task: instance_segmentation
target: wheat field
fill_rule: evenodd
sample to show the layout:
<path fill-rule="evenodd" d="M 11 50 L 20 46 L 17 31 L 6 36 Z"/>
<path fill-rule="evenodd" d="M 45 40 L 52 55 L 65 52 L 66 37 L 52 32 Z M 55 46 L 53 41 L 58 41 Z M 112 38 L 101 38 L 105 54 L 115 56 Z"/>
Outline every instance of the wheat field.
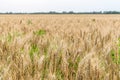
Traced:
<path fill-rule="evenodd" d="M 26 14 L 28 15 L 0 15 L 0 80 L 120 80 L 120 15 L 49 15 L 51 14 L 46 15 L 40 14 L 42 15 L 32 15 Z"/>

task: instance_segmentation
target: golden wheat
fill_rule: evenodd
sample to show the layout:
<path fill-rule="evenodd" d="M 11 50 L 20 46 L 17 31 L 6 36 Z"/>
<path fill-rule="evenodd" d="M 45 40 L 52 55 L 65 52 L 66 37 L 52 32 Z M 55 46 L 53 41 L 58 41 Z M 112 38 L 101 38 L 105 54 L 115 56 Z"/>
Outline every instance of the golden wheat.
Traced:
<path fill-rule="evenodd" d="M 120 36 L 120 15 L 0 15 L 0 80 L 120 80 L 120 63 L 119 40 L 118 40 Z M 112 50 L 114 50 L 114 55 L 113 53 L 111 57 Z"/>

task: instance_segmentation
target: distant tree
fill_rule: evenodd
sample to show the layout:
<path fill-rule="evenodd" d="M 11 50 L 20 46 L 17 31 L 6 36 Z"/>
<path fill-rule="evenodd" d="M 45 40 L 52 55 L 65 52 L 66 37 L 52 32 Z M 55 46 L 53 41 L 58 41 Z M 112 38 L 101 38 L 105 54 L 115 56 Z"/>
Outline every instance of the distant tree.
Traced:
<path fill-rule="evenodd" d="M 107 14 L 120 14 L 120 12 L 116 11 L 105 11 L 102 13 Z"/>
<path fill-rule="evenodd" d="M 91 13 L 94 14 L 102 14 L 102 11 L 97 12 L 95 11 Z"/>
<path fill-rule="evenodd" d="M 67 12 L 70 14 L 74 14 L 74 12 L 72 11 Z"/>
<path fill-rule="evenodd" d="M 51 11 L 47 14 L 57 14 L 57 12 L 53 11 Z"/>
<path fill-rule="evenodd" d="M 63 11 L 62 14 L 67 14 L 67 12 L 65 11 Z"/>

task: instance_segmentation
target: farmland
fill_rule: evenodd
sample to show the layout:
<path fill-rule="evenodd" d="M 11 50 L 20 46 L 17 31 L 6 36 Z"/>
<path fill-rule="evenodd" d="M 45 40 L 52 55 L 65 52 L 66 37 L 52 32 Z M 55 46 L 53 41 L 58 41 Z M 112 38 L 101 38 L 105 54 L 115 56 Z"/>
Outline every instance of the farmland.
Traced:
<path fill-rule="evenodd" d="M 120 15 L 46 15 L 40 14 L 42 15 L 0 15 L 0 80 L 120 80 Z"/>

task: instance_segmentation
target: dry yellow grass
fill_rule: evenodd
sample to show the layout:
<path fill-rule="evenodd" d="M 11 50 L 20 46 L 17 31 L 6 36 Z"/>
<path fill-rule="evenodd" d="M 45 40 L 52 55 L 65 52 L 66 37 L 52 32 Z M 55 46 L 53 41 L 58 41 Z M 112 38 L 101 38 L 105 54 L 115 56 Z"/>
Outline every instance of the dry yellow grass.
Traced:
<path fill-rule="evenodd" d="M 119 50 L 120 44 L 119 40 L 120 34 L 120 15 L 0 15 L 0 80 L 120 80 L 120 48 Z"/>

